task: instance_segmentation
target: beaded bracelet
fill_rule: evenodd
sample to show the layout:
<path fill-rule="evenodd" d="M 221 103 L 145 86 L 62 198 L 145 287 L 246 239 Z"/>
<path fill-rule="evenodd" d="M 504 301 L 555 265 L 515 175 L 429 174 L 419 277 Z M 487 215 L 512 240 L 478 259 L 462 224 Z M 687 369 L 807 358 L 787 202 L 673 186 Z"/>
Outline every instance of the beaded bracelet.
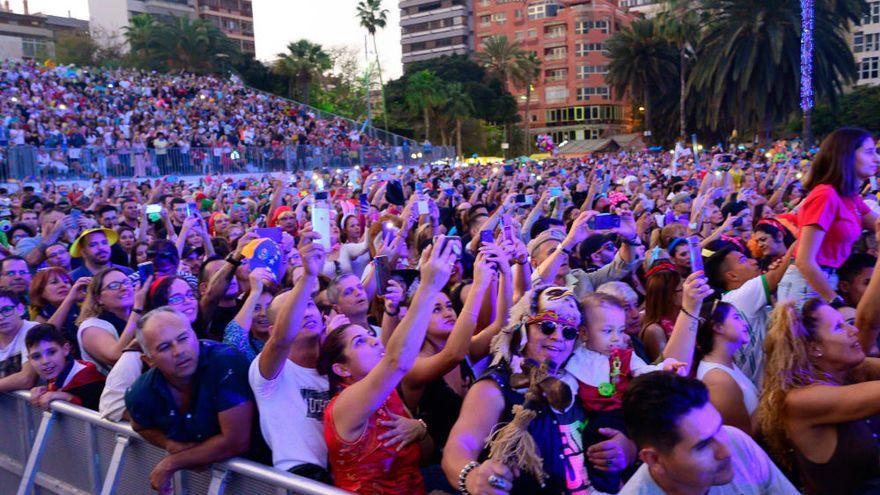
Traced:
<path fill-rule="evenodd" d="M 466 479 L 469 473 L 481 464 L 475 461 L 471 461 L 462 469 L 459 475 L 458 484 L 458 488 L 459 492 L 463 495 L 471 495 L 466 486 Z"/>

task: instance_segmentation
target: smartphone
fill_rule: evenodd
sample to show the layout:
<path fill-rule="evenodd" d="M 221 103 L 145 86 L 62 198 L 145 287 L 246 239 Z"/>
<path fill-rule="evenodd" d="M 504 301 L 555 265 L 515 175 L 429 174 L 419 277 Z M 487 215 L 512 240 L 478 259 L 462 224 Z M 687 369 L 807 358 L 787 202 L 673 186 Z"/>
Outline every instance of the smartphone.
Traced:
<path fill-rule="evenodd" d="M 316 205 L 311 208 L 311 218 L 312 230 L 320 235 L 319 241 L 328 253 L 331 249 L 330 236 L 330 211 L 326 206 Z M 324 196 L 326 197 L 326 192 L 324 192 Z"/>
<path fill-rule="evenodd" d="M 387 222 L 382 226 L 383 237 L 384 243 L 390 243 L 392 238 L 393 238 L 397 231 L 397 229 L 392 222 Z"/>
<path fill-rule="evenodd" d="M 593 230 L 607 230 L 620 227 L 620 216 L 616 214 L 606 213 L 594 216 L 588 223 L 588 226 Z"/>
<path fill-rule="evenodd" d="M 714 159 L 719 163 L 732 163 L 734 160 L 734 156 L 730 154 L 718 154 L 720 155 L 716 155 Z"/>
<path fill-rule="evenodd" d="M 687 240 L 690 252 L 690 260 L 692 272 L 702 271 L 704 270 L 702 254 L 702 249 L 700 243 L 700 239 L 696 236 L 689 236 Z"/>
<path fill-rule="evenodd" d="M 255 228 L 255 234 L 260 238 L 267 238 L 279 244 L 281 243 L 282 239 L 282 231 L 280 227 L 270 227 L 266 228 Z"/>
<path fill-rule="evenodd" d="M 146 280 L 146 279 L 154 274 L 154 266 L 152 262 L 146 262 L 138 264 L 138 270 L 139 278 L 142 285 Z"/>
<path fill-rule="evenodd" d="M 558 197 L 562 195 L 562 188 L 560 187 L 551 187 L 550 186 L 549 191 L 551 197 Z"/>
<path fill-rule="evenodd" d="M 186 204 L 187 212 L 187 216 L 198 217 L 200 216 L 198 207 L 197 207 L 195 203 L 188 203 Z"/>
<path fill-rule="evenodd" d="M 533 195 L 525 195 L 525 200 L 523 204 L 527 206 L 529 206 L 533 205 L 534 202 Z"/>
<path fill-rule="evenodd" d="M 155 215 L 161 214 L 162 208 L 162 206 L 158 204 L 150 204 L 146 206 L 146 210 L 145 213 L 149 215 L 152 214 L 157 214 Z"/>
<path fill-rule="evenodd" d="M 503 170 L 504 168 L 504 175 L 507 176 L 512 176 L 514 173 L 514 167 L 511 165 L 504 165 Z"/>
<path fill-rule="evenodd" d="M 603 179 L 601 194 L 607 194 L 610 186 L 611 177 L 611 173 L 606 171 L 604 174 Z"/>
<path fill-rule="evenodd" d="M 872 175 L 869 179 L 870 184 L 871 188 L 871 191 L 877 191 L 878 189 L 877 177 L 873 176 Z"/>
<path fill-rule="evenodd" d="M 480 240 L 481 244 L 484 243 L 494 243 L 494 240 L 495 241 L 493 232 L 490 230 L 484 230 L 480 231 Z"/>
<path fill-rule="evenodd" d="M 390 269 L 388 257 L 384 255 L 379 255 L 375 257 L 375 274 L 377 295 L 383 296 L 387 292 L 388 282 L 390 278 Z"/>
<path fill-rule="evenodd" d="M 359 197 L 359 203 L 362 208 L 367 208 L 368 206 L 368 198 L 366 194 L 360 194 Z"/>
<path fill-rule="evenodd" d="M 446 245 L 453 242 L 452 250 L 453 254 L 460 258 L 462 251 L 462 244 L 460 236 L 446 236 L 443 244 L 442 249 L 445 249 Z"/>
<path fill-rule="evenodd" d="M 70 217 L 75 220 L 77 220 L 82 217 L 82 212 L 81 210 L 76 208 L 72 208 L 70 211 Z"/>
<path fill-rule="evenodd" d="M 327 191 L 318 191 L 314 193 L 314 198 L 316 201 L 320 201 L 324 200 L 325 202 L 328 198 L 328 194 Z"/>
<path fill-rule="evenodd" d="M 515 203 L 520 205 L 524 205 L 526 201 L 526 195 L 522 194 L 517 194 L 515 198 Z"/>

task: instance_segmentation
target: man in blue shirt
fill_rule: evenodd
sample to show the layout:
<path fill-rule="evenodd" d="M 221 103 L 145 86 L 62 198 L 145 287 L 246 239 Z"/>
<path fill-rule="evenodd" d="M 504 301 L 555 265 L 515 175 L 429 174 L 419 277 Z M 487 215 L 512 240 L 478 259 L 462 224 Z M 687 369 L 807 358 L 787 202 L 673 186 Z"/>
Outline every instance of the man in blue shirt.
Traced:
<path fill-rule="evenodd" d="M 130 276 L 134 271 L 127 267 L 113 264 L 110 260 L 111 254 L 111 246 L 118 241 L 118 234 L 113 230 L 104 228 L 86 229 L 74 242 L 70 248 L 70 255 L 74 258 L 83 257 L 83 264 L 71 272 L 71 278 L 75 281 L 83 277 L 89 277 L 104 268 L 113 267 Z"/>
<path fill-rule="evenodd" d="M 148 441 L 170 453 L 158 463 L 151 474 L 152 487 L 162 493 L 171 493 L 173 474 L 179 470 L 209 465 L 245 453 L 250 447 L 255 414 L 254 398 L 248 383 L 248 361 L 239 352 L 224 344 L 198 340 L 186 317 L 172 308 L 165 306 L 146 313 L 138 323 L 137 338 L 152 367 L 126 391 L 125 400 L 133 428 Z"/>

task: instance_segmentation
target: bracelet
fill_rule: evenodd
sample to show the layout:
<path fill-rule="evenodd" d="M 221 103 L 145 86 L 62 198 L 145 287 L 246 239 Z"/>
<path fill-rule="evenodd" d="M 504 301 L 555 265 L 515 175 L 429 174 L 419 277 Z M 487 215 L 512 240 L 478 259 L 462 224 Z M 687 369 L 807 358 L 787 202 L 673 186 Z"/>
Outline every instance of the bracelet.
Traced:
<path fill-rule="evenodd" d="M 632 239 L 623 239 L 623 242 L 628 245 L 631 246 L 637 247 L 642 245 L 642 242 L 637 235 Z"/>
<path fill-rule="evenodd" d="M 234 253 L 230 253 L 225 259 L 226 262 L 232 265 L 237 268 L 238 267 L 242 264 L 243 260 L 244 259 L 237 259 L 234 255 Z"/>
<path fill-rule="evenodd" d="M 399 315 L 400 313 L 400 307 L 398 307 L 396 312 L 392 313 L 387 310 L 387 307 L 385 310 L 385 314 L 389 315 L 387 316 L 395 317 Z"/>
<path fill-rule="evenodd" d="M 133 308 L 132 307 L 131 312 L 141 315 L 143 315 L 144 311 L 143 309 Z"/>
<path fill-rule="evenodd" d="M 682 307 L 680 311 L 684 313 L 684 314 L 700 323 L 704 323 L 705 319 L 694 315 L 683 308 Z"/>
<path fill-rule="evenodd" d="M 572 249 L 563 247 L 563 245 L 559 244 L 556 249 L 558 250 L 556 251 L 560 251 L 570 257 L 572 253 Z"/>
<path fill-rule="evenodd" d="M 465 485 L 466 479 L 469 473 L 481 464 L 475 461 L 470 461 L 460 472 L 458 482 L 458 488 L 459 492 L 463 495 L 471 495 L 467 489 Z"/>
<path fill-rule="evenodd" d="M 422 434 L 419 438 L 420 441 L 424 439 L 428 436 L 428 427 L 426 423 L 423 419 L 418 418 L 417 420 L 419 424 L 423 427 L 424 430 Z"/>

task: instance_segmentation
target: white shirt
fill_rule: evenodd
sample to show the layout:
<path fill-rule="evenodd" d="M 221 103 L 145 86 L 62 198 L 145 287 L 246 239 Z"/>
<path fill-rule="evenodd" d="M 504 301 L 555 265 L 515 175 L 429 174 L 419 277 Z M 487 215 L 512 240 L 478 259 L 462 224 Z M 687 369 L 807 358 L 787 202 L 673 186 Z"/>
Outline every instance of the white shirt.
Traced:
<path fill-rule="evenodd" d="M 729 439 L 728 443 L 731 453 L 731 459 L 734 476 L 732 482 L 719 486 L 712 486 L 706 495 L 795 495 L 799 493 L 767 455 L 748 435 L 733 427 L 725 425 L 722 429 Z M 659 495 L 665 493 L 652 477 L 647 464 L 643 464 L 621 490 L 619 495 Z"/>
<path fill-rule="evenodd" d="M 98 361 L 88 353 L 83 343 L 83 333 L 85 329 L 92 327 L 98 328 L 105 331 L 117 341 L 119 337 L 117 331 L 113 325 L 107 321 L 96 317 L 91 317 L 83 321 L 79 326 L 77 332 L 77 339 L 81 352 L 82 360 L 95 364 L 99 371 L 106 376 L 110 371 L 110 367 L 106 366 Z"/>
<path fill-rule="evenodd" d="M 102 418 L 112 421 L 121 421 L 125 408 L 124 396 L 126 391 L 142 374 L 143 364 L 141 359 L 142 353 L 135 351 L 124 351 L 107 375 L 104 387 L 99 403 L 99 412 Z"/>
<path fill-rule="evenodd" d="M 28 359 L 27 354 L 27 350 L 25 346 L 25 337 L 29 329 L 37 325 L 39 323 L 27 320 L 22 320 L 22 326 L 7 347 L 0 347 L 0 363 L 18 354 L 21 354 L 21 364 L 23 365 Z"/>
<path fill-rule="evenodd" d="M 749 341 L 737 353 L 734 359 L 742 371 L 756 386 L 760 386 L 760 382 L 763 374 L 764 362 L 763 344 L 766 334 L 770 310 L 770 294 L 765 275 L 761 275 L 746 282 L 739 288 L 725 293 L 721 296 L 722 301 L 733 305 L 748 325 Z"/>
<path fill-rule="evenodd" d="M 758 392 L 756 387 L 746 375 L 735 365 L 731 368 L 721 364 L 705 361 L 701 361 L 698 366 L 696 373 L 697 380 L 705 381 L 704 376 L 712 370 L 716 369 L 728 374 L 736 383 L 742 391 L 744 403 L 747 411 L 749 415 L 753 414 L 758 405 Z"/>
<path fill-rule="evenodd" d="M 259 414 L 260 427 L 264 438 L 272 451 L 274 467 L 285 471 L 303 464 L 311 464 L 327 468 L 327 448 L 324 438 L 323 414 L 330 397 L 328 380 L 313 369 L 302 367 L 286 359 L 282 370 L 274 380 L 266 380 L 259 371 L 260 354 L 251 363 L 249 371 L 249 383 L 254 392 Z"/>

